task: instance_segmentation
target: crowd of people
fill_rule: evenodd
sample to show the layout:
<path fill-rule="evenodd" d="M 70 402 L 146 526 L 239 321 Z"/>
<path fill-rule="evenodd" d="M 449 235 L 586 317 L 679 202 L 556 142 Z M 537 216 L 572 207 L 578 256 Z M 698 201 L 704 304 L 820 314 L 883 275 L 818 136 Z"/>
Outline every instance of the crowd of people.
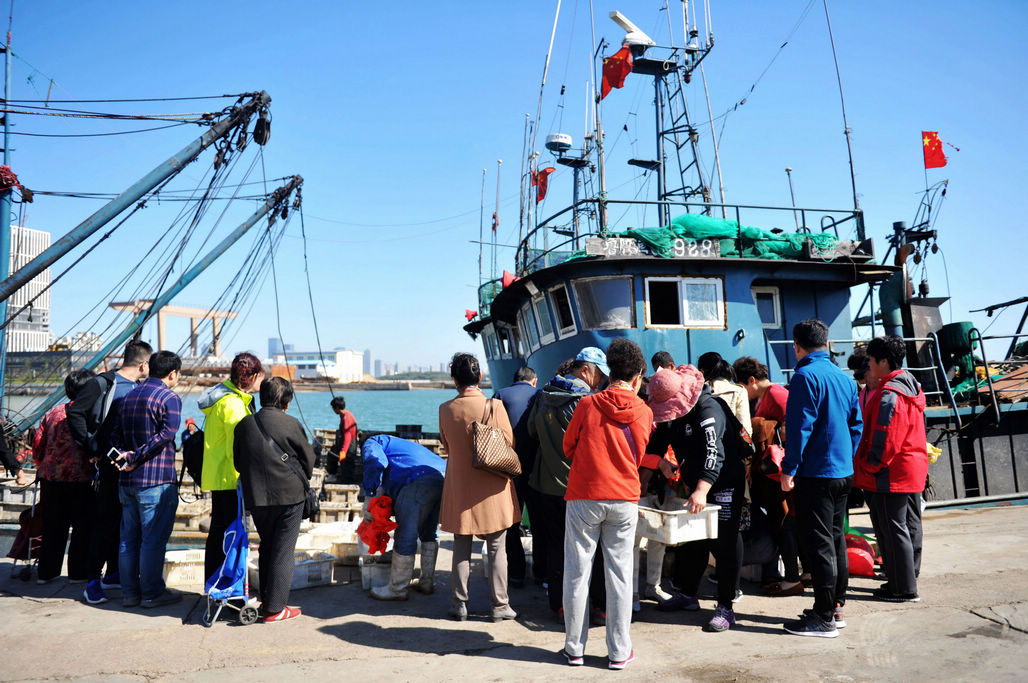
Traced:
<path fill-rule="evenodd" d="M 900 337 L 876 337 L 852 363 L 853 378 L 835 365 L 828 347 L 828 327 L 815 318 L 794 326 L 795 368 L 787 387 L 770 382 L 767 366 L 748 356 L 729 363 L 717 353 L 704 353 L 693 365 L 676 365 L 669 351 L 652 356 L 652 375 L 639 346 L 627 339 L 613 339 L 606 350 L 588 346 L 562 364 L 542 387 L 533 368 L 519 368 L 511 384 L 488 399 L 479 386 L 483 373 L 473 354 L 455 354 L 449 368 L 457 395 L 439 407 L 439 431 L 447 460 L 412 442 L 386 435 L 369 437 L 361 446 L 366 520 L 374 519 L 371 502 L 387 497 L 397 524 L 389 583 L 371 591 L 378 600 L 406 600 L 410 589 L 433 593 L 439 528 L 453 535 L 449 617 L 467 620 L 473 539 L 484 539 L 492 620 L 516 619 L 509 590 L 531 583 L 545 587 L 549 606 L 565 631 L 564 657 L 570 665 L 581 665 L 590 625 L 605 625 L 610 668 L 622 669 L 635 658 L 629 624 L 646 599 L 663 611 L 700 610 L 701 584 L 713 554 L 716 600 L 704 630 L 718 634 L 734 627 L 743 565 L 761 564 L 763 593 L 770 596 L 797 596 L 812 588 L 813 606 L 783 629 L 799 636 L 836 637 L 844 626 L 848 572 L 845 533 L 850 489 L 857 488 L 867 503 L 888 578 L 874 597 L 889 601 L 917 601 L 921 550 L 921 496 L 927 477 L 924 391 L 902 366 L 907 347 Z M 175 439 L 181 425 L 181 400 L 174 392 L 182 362 L 176 355 L 135 340 L 126 347 L 120 369 L 99 374 L 76 370 L 64 382 L 69 402 L 50 409 L 36 432 L 33 455 L 42 485 L 45 527 L 38 571 L 39 584 L 59 576 L 67 543 L 69 580 L 85 582 L 84 600 L 98 605 L 118 586 L 124 607 L 166 605 L 183 597 L 162 581 L 164 554 L 178 506 Z M 240 494 L 260 536 L 259 593 L 265 623 L 294 619 L 301 609 L 287 605 L 294 550 L 315 454 L 299 422 L 287 414 L 294 392 L 287 379 L 267 378 L 258 358 L 242 352 L 233 361 L 229 377 L 200 396 L 204 430 L 188 419 L 182 440 L 203 440 L 201 488 L 212 493 L 212 516 L 205 557 L 205 576 L 211 576 L 225 559 L 221 535 L 237 516 Z M 638 506 L 695 513 L 717 504 L 717 536 L 667 548 L 653 539 L 645 542 L 646 568 L 641 573 L 642 537 L 637 534 Z M 521 474 L 511 477 L 480 467 L 474 427 L 487 426 L 513 449 Z M 340 417 L 339 437 L 328 458 L 338 474 L 355 467 L 357 424 L 340 397 L 331 406 Z M 532 535 L 532 562 L 527 563 L 522 538 L 526 510 Z M 420 578 L 414 581 L 414 562 L 420 551 Z M 255 412 L 253 393 L 259 392 L 261 409 Z"/>

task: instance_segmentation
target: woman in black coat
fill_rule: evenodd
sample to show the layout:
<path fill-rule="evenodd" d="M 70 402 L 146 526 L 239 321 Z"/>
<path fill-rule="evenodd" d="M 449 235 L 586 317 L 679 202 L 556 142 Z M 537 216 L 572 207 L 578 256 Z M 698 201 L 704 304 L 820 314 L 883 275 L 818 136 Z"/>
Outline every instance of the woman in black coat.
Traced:
<path fill-rule="evenodd" d="M 244 502 L 251 514 L 260 537 L 258 568 L 261 604 L 265 623 L 283 621 L 300 615 L 300 608 L 286 605 L 293 575 L 295 547 L 302 518 L 306 487 L 314 465 L 315 455 L 299 421 L 285 413 L 294 395 L 290 381 L 280 378 L 271 378 L 262 382 L 260 389 L 261 411 L 247 416 L 237 424 L 234 434 L 234 466 L 239 473 Z"/>

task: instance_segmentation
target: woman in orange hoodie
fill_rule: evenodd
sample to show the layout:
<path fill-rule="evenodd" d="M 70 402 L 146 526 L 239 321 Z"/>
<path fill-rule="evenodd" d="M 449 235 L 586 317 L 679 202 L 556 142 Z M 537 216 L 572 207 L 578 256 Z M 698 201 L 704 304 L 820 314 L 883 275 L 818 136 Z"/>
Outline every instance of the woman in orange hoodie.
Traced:
<path fill-rule="evenodd" d="M 640 485 L 638 468 L 642 466 L 671 473 L 671 463 L 645 451 L 652 423 L 652 412 L 637 395 L 646 366 L 641 350 L 635 343 L 625 339 L 614 339 L 606 352 L 611 386 L 602 392 L 581 398 L 563 439 L 564 452 L 571 464 L 565 498 L 567 502 L 563 592 L 566 638 L 563 653 L 570 665 L 581 665 L 588 632 L 588 584 L 594 556 L 598 547 L 602 549 L 607 597 L 606 636 L 610 669 L 622 669 L 635 658 L 629 634 L 633 588 L 633 551 Z"/>

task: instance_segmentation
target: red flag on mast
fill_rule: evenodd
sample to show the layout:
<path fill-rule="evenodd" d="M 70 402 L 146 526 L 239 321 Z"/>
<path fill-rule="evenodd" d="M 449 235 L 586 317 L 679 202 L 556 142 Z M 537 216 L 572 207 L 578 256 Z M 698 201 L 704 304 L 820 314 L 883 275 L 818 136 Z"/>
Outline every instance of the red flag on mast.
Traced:
<path fill-rule="evenodd" d="M 942 147 L 942 143 L 937 132 L 929 131 L 922 131 L 922 138 L 925 169 L 943 167 L 947 165 L 947 160 Z"/>
<path fill-rule="evenodd" d="M 601 99 L 605 98 L 612 88 L 622 88 L 628 75 L 632 72 L 633 60 L 630 49 L 626 45 L 613 55 L 604 59 L 603 66 L 601 88 Z"/>
<path fill-rule="evenodd" d="M 554 167 L 547 167 L 533 173 L 533 185 L 537 185 L 537 203 L 541 202 L 544 198 L 546 194 L 548 186 L 548 176 L 556 170 Z"/>

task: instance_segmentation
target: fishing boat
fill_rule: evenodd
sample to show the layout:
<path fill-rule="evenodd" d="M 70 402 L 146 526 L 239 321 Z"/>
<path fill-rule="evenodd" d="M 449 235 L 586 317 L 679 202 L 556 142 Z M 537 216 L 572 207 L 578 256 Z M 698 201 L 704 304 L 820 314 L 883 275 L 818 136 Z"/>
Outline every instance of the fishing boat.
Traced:
<path fill-rule="evenodd" d="M 685 90 L 714 43 L 684 16 L 685 45 L 661 47 L 617 11 L 610 17 L 626 31 L 621 47 L 605 60 L 602 90 L 596 93 L 596 125 L 578 149 L 568 134 L 549 134 L 544 144 L 556 163 L 573 169 L 575 197 L 567 207 L 528 226 L 507 272 L 479 282 L 477 311 L 469 311 L 465 331 L 482 342 L 494 387 L 509 384 L 517 368 L 527 364 L 545 378 L 585 346 L 605 348 L 614 337 L 636 341 L 647 358 L 659 351 L 670 351 L 676 363 L 693 363 L 705 352 L 716 351 L 729 360 L 752 355 L 768 366 L 772 381 L 787 382 L 796 362 L 792 347 L 792 325 L 815 316 L 829 325 L 832 355 L 843 364 L 854 348 L 876 334 L 899 334 L 908 341 L 908 368 L 919 378 L 928 397 L 929 441 L 943 452 L 930 468 L 935 503 L 1017 497 L 1028 491 L 1028 408 L 1024 378 L 1003 389 L 991 383 L 992 372 L 1025 369 L 1012 350 L 1002 366 L 991 365 L 984 356 L 983 335 L 970 323 L 943 324 L 940 306 L 947 298 L 930 297 L 927 280 L 914 291 L 907 262 L 932 257 L 938 237 L 930 209 L 945 196 L 945 184 L 928 188 L 913 227 L 895 223 L 884 254 L 868 239 L 854 184 L 854 208 L 836 209 L 715 203 L 700 160 L 698 131 L 686 105 Z M 627 160 L 656 176 L 656 197 L 623 199 L 607 196 L 603 175 L 605 163 L 599 101 L 628 76 L 653 80 L 657 158 Z M 609 215 L 631 206 L 647 206 L 658 218 L 656 227 L 615 224 Z M 525 175 L 542 192 L 549 172 L 529 148 Z M 579 184 L 598 190 L 578 198 Z M 984 382 L 977 378 L 975 367 L 984 368 Z"/>

